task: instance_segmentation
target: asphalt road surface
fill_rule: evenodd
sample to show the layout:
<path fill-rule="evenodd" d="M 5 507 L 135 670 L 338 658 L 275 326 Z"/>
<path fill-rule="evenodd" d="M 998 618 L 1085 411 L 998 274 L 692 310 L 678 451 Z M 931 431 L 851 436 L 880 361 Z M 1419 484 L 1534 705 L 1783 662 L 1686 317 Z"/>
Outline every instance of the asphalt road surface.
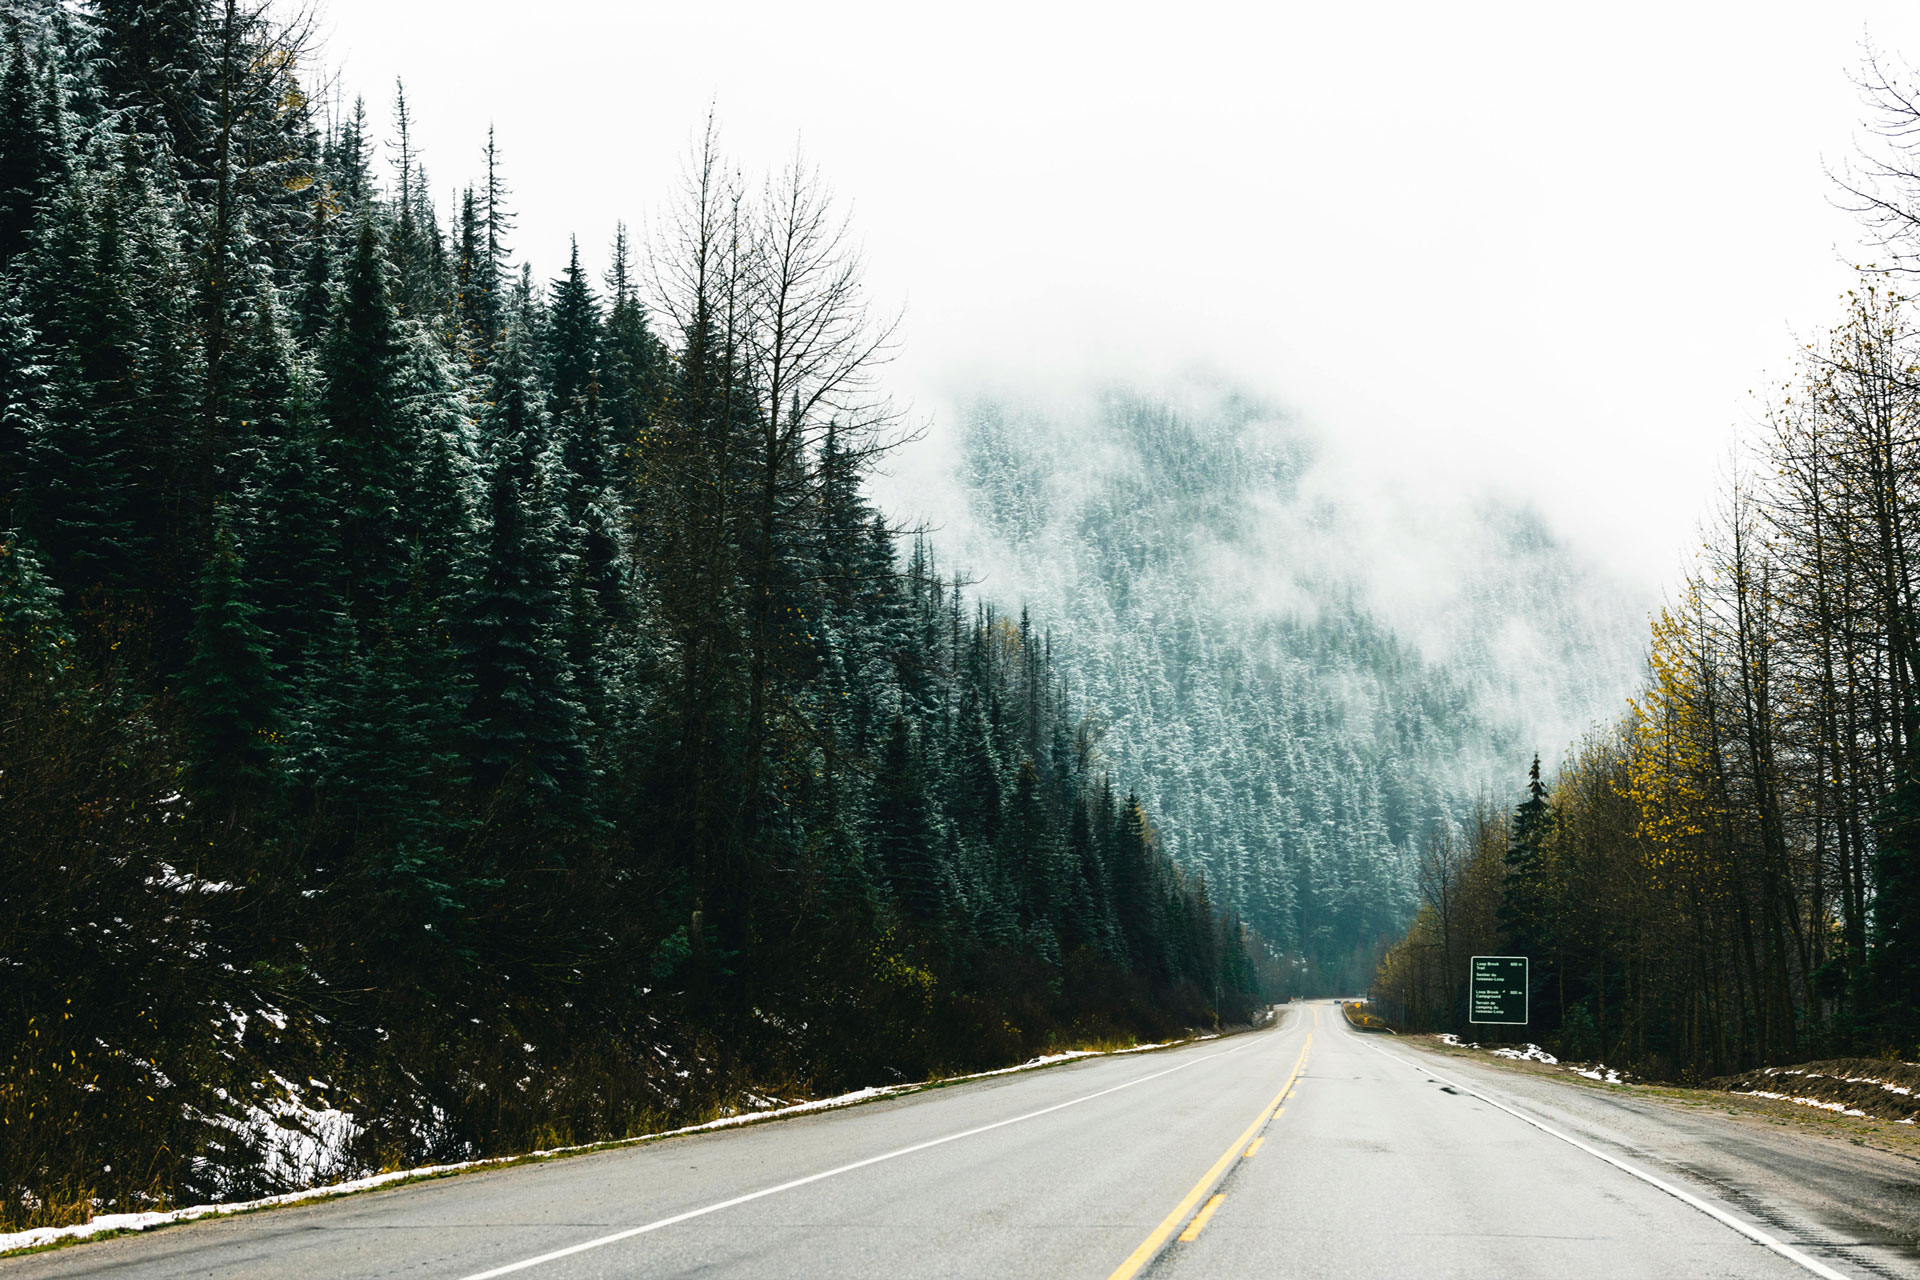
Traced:
<path fill-rule="evenodd" d="M 1098 1058 L 795 1119 L 423 1183 L 1 1260 L 0 1277 L 395 1277 L 556 1280 L 596 1277 L 1150 1277 L 1920 1277 L 1920 1164 L 1789 1127 L 1758 1125 L 1460 1062 L 1348 1028 L 1334 1005 L 1292 1005 L 1275 1028 L 1166 1051 Z"/>

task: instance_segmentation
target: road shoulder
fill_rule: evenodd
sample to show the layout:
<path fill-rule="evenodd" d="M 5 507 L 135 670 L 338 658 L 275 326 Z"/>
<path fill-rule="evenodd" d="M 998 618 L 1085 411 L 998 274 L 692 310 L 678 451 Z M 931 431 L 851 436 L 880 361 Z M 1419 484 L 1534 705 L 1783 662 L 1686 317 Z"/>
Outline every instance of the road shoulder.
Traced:
<path fill-rule="evenodd" d="M 1920 1164 L 1920 1127 L 1866 1117 L 1851 1117 L 1790 1102 L 1725 1091 L 1660 1083 L 1595 1080 L 1582 1075 L 1570 1064 L 1501 1057 L 1485 1050 L 1445 1044 L 1433 1035 L 1394 1036 L 1389 1043 L 1449 1061 L 1464 1062 L 1501 1073 L 1557 1083 L 1562 1086 L 1728 1120 L 1741 1125 L 1791 1129 L 1835 1141 L 1877 1150 Z"/>

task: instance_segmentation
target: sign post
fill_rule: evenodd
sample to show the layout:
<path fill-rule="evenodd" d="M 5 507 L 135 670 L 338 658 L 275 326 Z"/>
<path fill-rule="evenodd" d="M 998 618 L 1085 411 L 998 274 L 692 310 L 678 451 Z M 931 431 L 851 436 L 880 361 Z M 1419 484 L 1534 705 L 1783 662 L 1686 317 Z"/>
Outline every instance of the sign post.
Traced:
<path fill-rule="evenodd" d="M 1476 956 L 1471 958 L 1469 1017 L 1470 1023 L 1517 1025 L 1528 1023 L 1529 959 L 1522 956 Z"/>

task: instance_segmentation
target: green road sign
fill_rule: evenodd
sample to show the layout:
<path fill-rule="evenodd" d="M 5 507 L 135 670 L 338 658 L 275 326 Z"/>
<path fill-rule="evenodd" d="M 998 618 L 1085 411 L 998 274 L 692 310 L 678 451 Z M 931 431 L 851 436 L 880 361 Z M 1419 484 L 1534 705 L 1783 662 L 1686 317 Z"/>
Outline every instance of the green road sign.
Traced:
<path fill-rule="evenodd" d="M 1528 958 L 1513 956 L 1476 956 L 1471 958 L 1469 1022 L 1476 1023 L 1523 1025 L 1528 1022 Z"/>

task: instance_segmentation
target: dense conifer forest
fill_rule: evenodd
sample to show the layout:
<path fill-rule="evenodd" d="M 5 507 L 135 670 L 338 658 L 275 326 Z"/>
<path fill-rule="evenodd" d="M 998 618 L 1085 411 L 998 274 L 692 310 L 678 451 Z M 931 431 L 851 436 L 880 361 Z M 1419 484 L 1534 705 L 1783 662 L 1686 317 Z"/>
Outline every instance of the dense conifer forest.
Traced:
<path fill-rule="evenodd" d="M 1418 911 L 1409 934 L 1383 957 L 1373 992 L 1407 1026 L 1466 1031 L 1466 958 L 1477 953 L 1529 954 L 1533 962 L 1533 1021 L 1524 1033 L 1572 1055 L 1689 1079 L 1842 1054 L 1920 1056 L 1920 654 L 1914 626 L 1920 615 L 1920 364 L 1912 299 L 1903 293 L 1920 258 L 1920 175 L 1913 150 L 1920 114 L 1912 93 L 1871 57 L 1861 77 L 1880 144 L 1843 175 L 1842 198 L 1863 213 L 1879 251 L 1829 331 L 1803 346 L 1791 375 L 1767 395 L 1752 437 L 1704 524 L 1701 549 L 1675 596 L 1653 618 L 1642 685 L 1623 713 L 1575 743 L 1558 771 L 1535 765 L 1516 808 L 1484 802 L 1460 821 L 1431 828 L 1416 857 Z"/>
<path fill-rule="evenodd" d="M 0 1040 L 0 1227 L 52 1223 L 89 1212 L 267 1192 L 375 1168 L 609 1137 L 753 1102 L 1013 1061 L 1065 1041 L 1127 1040 L 1245 1016 L 1272 951 L 1165 852 L 1168 840 L 1101 745 L 1096 701 L 1118 696 L 1052 640 L 1046 616 L 1002 612 L 871 503 L 867 474 L 910 437 L 874 382 L 890 334 L 868 320 L 844 224 L 804 167 L 743 183 L 706 132 L 645 251 L 616 228 L 603 279 L 570 260 L 549 276 L 513 256 L 513 203 L 509 161 L 493 145 L 451 209 L 436 206 L 396 90 L 394 138 L 308 98 L 310 31 L 257 0 L 27 0 L 0 23 Z"/>

